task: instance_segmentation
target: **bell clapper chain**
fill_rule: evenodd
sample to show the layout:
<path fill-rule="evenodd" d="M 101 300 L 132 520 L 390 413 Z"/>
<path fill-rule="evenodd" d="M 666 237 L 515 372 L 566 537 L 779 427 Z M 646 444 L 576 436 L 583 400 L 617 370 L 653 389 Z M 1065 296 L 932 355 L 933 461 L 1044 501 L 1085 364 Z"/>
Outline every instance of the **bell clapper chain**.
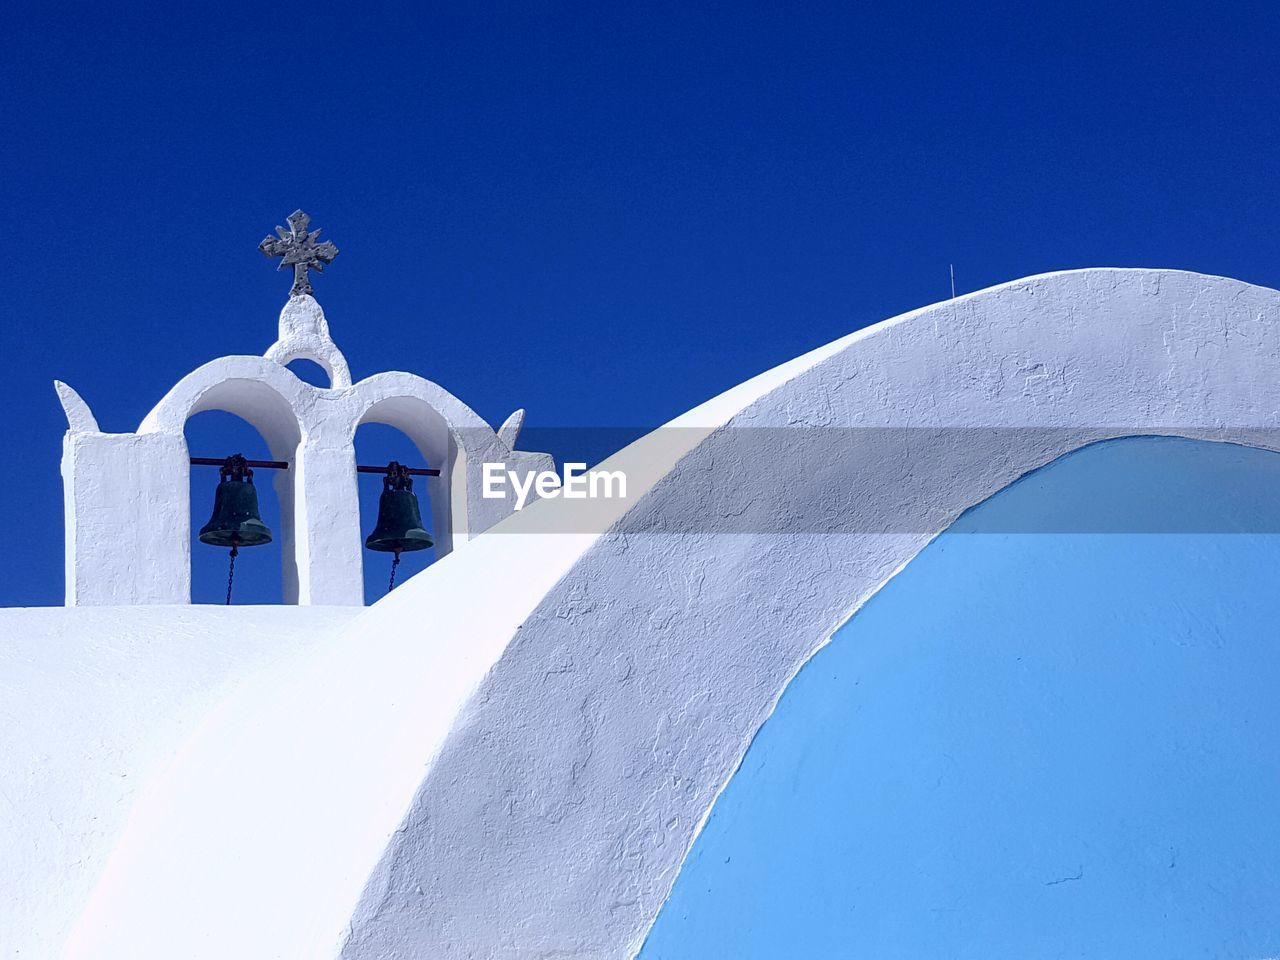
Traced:
<path fill-rule="evenodd" d="M 397 569 L 401 558 L 401 550 L 395 550 L 393 561 L 391 568 L 388 592 L 389 594 L 395 587 L 395 581 Z"/>
<path fill-rule="evenodd" d="M 226 605 L 231 605 L 232 599 L 232 592 L 236 558 L 238 555 L 238 537 L 232 537 L 232 544 L 229 556 L 229 569 L 227 585 L 226 601 Z"/>

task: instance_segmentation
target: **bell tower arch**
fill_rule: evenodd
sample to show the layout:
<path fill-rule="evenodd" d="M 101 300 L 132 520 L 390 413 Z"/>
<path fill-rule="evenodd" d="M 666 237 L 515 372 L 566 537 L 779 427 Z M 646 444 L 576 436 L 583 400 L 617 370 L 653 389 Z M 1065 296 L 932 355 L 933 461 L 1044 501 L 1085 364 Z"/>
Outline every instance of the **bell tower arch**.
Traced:
<path fill-rule="evenodd" d="M 190 456 L 183 429 L 191 415 L 218 409 L 243 418 L 262 435 L 274 459 L 287 465 L 272 478 L 280 502 L 284 603 L 356 605 L 363 603 L 363 537 L 360 529 L 354 435 L 361 422 L 385 423 L 403 432 L 442 474 L 430 487 L 437 556 L 443 556 L 512 512 L 509 501 L 480 498 L 481 463 L 498 462 L 517 473 L 552 469 L 551 456 L 514 451 L 520 418 L 514 416 L 498 433 L 460 400 L 436 384 L 407 372 L 382 373 L 353 384 L 345 357 L 332 340 L 323 310 L 312 294 L 308 270 L 320 270 L 337 255 L 338 249 L 308 229 L 309 219 L 299 210 L 259 248 L 294 269 L 294 290 L 280 313 L 277 339 L 263 356 L 233 355 L 210 361 L 181 379 L 147 415 L 134 433 L 103 433 L 88 406 L 70 386 L 55 384 L 69 423 L 62 462 L 66 533 L 66 604 L 190 603 Z M 315 361 L 329 374 L 329 386 L 308 385 L 285 366 L 299 357 Z"/>

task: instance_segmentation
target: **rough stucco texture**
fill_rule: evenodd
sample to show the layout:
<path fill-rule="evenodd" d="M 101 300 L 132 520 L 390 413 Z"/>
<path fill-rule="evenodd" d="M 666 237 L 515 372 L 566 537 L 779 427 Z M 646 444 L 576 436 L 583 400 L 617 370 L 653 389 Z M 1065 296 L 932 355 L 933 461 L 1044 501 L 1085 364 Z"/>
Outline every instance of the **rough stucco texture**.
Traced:
<path fill-rule="evenodd" d="M 805 957 L 965 957 L 1006 960 L 1043 956 L 1129 957 L 1270 957 L 1280 952 L 1280 821 L 1271 813 L 1280 784 L 1280 699 L 1274 625 L 1280 618 L 1274 580 L 1280 557 L 1280 454 L 1163 437 L 1109 441 L 1066 456 L 974 509 L 928 547 L 844 626 L 794 679 L 712 811 L 641 953 L 642 960 Z"/>
<path fill-rule="evenodd" d="M 1031 470 L 1089 442 L 1138 432 L 1233 437 L 1276 422 L 1280 294 L 1234 281 L 1169 271 L 1092 270 L 1027 279 L 911 313 L 861 333 L 743 410 L 690 453 L 560 580 L 508 644 L 437 754 L 350 923 L 345 960 L 380 960 L 389 956 L 625 958 L 638 952 L 704 819 L 790 678 L 846 618 L 959 514 Z M 739 447 L 743 428 L 940 427 L 1047 425 L 1059 430 L 940 436 L 903 455 L 853 443 L 794 445 L 787 438 L 804 430 L 775 430 L 773 448 Z M 715 533 L 709 525 L 729 514 L 764 531 L 773 517 L 795 516 L 799 532 Z"/>

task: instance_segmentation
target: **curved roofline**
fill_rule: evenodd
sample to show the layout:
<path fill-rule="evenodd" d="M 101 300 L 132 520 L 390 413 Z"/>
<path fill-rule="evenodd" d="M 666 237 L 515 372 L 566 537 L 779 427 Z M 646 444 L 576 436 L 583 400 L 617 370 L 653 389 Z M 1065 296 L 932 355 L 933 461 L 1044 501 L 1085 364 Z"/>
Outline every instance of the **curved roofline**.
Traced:
<path fill-rule="evenodd" d="M 1280 293 L 1233 280 L 1177 271 L 1104 268 L 1033 276 L 925 307 L 858 331 L 734 387 L 625 448 L 602 464 L 635 472 L 626 502 L 611 502 L 586 533 L 553 532 L 601 503 L 560 499 L 534 503 L 358 616 L 337 644 L 265 699 L 222 712 L 147 791 L 83 918 L 69 957 L 122 957 L 140 948 L 213 957 L 250 941 L 262 952 L 369 960 L 379 956 L 574 952 L 598 957 L 634 957 L 719 792 L 791 678 L 847 618 L 961 513 L 1036 467 L 1095 440 L 1141 433 L 1202 437 L 1276 447 L 1255 430 L 1273 425 L 1280 407 Z M 736 428 L 929 427 L 945 439 L 920 447 L 910 462 L 837 443 L 746 459 L 733 445 Z M 718 533 L 707 525 L 727 506 L 707 489 L 712 474 L 737 495 L 732 509 L 802 516 L 813 526 L 793 533 Z M 850 510 L 869 522 L 906 508 L 914 525 L 861 534 L 840 526 Z M 1052 427 L 1051 431 L 976 431 L 970 443 L 945 442 L 947 427 Z M 297 731 L 285 765 L 259 730 Z M 627 522 L 643 513 L 662 518 L 670 534 L 628 532 Z M 178 891 L 165 877 L 191 876 L 193 863 L 210 867 Z M 228 917 L 226 930 L 209 931 L 201 917 Z M 242 808 L 262 829 L 220 814 Z"/>

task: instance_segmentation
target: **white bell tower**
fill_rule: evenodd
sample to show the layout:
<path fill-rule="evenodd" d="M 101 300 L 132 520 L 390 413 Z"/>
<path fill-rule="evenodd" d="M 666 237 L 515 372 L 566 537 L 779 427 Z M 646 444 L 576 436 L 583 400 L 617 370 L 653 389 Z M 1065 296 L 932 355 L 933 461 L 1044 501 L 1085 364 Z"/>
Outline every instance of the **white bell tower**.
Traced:
<path fill-rule="evenodd" d="M 389 424 L 407 435 L 440 477 L 428 478 L 437 555 L 441 558 L 513 511 L 512 500 L 482 497 L 483 464 L 497 463 L 518 474 L 554 469 L 551 456 L 514 450 L 524 411 L 515 412 L 497 433 L 470 408 L 436 383 L 406 372 L 386 372 L 352 383 L 347 361 L 332 339 L 324 312 L 313 295 L 307 271 L 320 270 L 339 253 L 336 247 L 308 229 L 309 218 L 299 210 L 259 248 L 294 269 L 294 286 L 279 318 L 277 341 L 262 356 L 234 355 L 210 361 L 181 379 L 156 405 L 133 433 L 103 433 L 87 404 L 68 384 L 54 382 L 69 424 L 62 461 L 65 500 L 67 605 L 189 603 L 191 524 L 188 472 L 191 464 L 183 429 L 189 416 L 208 410 L 224 410 L 245 419 L 259 431 L 275 459 L 287 464 L 273 479 L 280 504 L 285 604 L 363 604 L 362 547 L 356 484 L 355 430 L 365 422 Z M 300 357 L 315 361 L 329 373 L 330 385 L 321 388 L 302 381 L 285 365 Z"/>

